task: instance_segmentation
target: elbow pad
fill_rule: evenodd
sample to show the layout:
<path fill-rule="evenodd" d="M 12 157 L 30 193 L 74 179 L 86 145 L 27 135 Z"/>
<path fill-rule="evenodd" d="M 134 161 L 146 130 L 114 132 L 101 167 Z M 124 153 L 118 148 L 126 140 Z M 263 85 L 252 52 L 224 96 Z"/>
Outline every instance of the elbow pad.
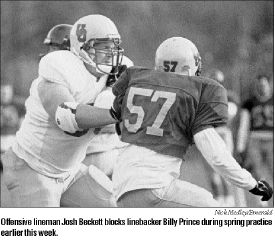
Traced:
<path fill-rule="evenodd" d="M 79 128 L 75 118 L 76 114 L 76 108 L 79 103 L 73 102 L 64 102 L 58 106 L 55 115 L 55 120 L 57 124 L 58 127 L 66 133 L 70 135 L 79 137 L 86 133 L 89 130 L 84 130 Z"/>

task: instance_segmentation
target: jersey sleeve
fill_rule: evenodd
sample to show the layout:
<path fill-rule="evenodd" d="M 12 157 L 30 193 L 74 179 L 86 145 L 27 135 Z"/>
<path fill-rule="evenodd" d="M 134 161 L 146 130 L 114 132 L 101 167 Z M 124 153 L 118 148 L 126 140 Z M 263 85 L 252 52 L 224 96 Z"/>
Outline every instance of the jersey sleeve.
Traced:
<path fill-rule="evenodd" d="M 232 156 L 231 153 L 223 140 L 218 136 L 217 132 L 213 129 L 207 129 L 200 132 L 194 136 L 194 141 L 197 147 L 207 161 L 214 170 L 221 175 L 227 180 L 238 187 L 243 188 L 249 190 L 255 187 L 257 183 L 256 181 L 249 172 L 241 167 Z"/>
<path fill-rule="evenodd" d="M 206 128 L 212 127 L 216 127 L 224 125 L 227 123 L 228 115 L 228 107 L 227 94 L 225 88 L 221 86 L 211 86 L 203 90 L 201 96 L 196 113 L 194 121 L 191 128 L 192 134 L 193 135 Z"/>
<path fill-rule="evenodd" d="M 51 54 L 49 54 L 45 56 L 40 60 L 38 74 L 39 72 L 39 76 L 43 77 L 45 79 L 50 82 L 57 83 L 61 85 L 66 85 L 64 86 L 68 87 L 66 80 L 63 74 L 64 69 L 64 65 L 60 61 L 57 56 L 55 56 L 50 53 Z"/>

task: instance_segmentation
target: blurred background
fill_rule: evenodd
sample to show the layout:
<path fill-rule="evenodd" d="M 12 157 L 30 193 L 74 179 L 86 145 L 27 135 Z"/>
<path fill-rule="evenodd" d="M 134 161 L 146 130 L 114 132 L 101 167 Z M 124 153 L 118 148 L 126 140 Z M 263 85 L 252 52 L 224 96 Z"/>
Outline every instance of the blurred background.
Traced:
<path fill-rule="evenodd" d="M 101 14 L 105 15 L 114 21 L 121 34 L 126 55 L 132 59 L 136 65 L 153 66 L 155 50 L 163 40 L 172 36 L 183 36 L 193 41 L 197 46 L 202 57 L 204 71 L 211 67 L 217 68 L 223 71 L 225 76 L 224 86 L 235 91 L 244 99 L 249 95 L 249 85 L 259 72 L 263 72 L 273 77 L 273 51 L 274 1 L 157 1 L 1 1 L 1 84 L 12 84 L 16 95 L 27 97 L 32 80 L 37 76 L 38 56 L 44 48 L 42 43 L 47 33 L 54 25 L 62 23 L 72 24 L 81 17 L 90 14 Z"/>

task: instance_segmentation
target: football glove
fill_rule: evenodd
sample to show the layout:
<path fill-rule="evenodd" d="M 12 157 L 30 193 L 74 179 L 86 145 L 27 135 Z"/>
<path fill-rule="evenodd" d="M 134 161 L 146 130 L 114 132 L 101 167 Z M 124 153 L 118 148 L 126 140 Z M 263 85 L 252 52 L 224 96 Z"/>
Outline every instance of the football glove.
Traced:
<path fill-rule="evenodd" d="M 120 65 L 119 67 L 118 65 L 118 70 L 117 74 L 109 75 L 107 79 L 106 84 L 107 87 L 111 87 L 117 80 L 122 73 L 127 69 L 127 66 L 125 65 Z M 116 68 L 114 66 L 111 71 L 111 73 L 114 73 Z"/>
<path fill-rule="evenodd" d="M 273 194 L 273 190 L 271 186 L 265 181 L 263 180 L 259 180 L 261 181 L 258 181 L 256 186 L 252 189 L 248 191 L 252 193 L 252 194 L 262 196 L 261 201 L 267 201 L 271 198 Z"/>
<path fill-rule="evenodd" d="M 113 118 L 117 121 L 120 121 L 121 116 L 120 112 L 117 112 L 112 106 L 109 111 L 112 117 Z"/>
<path fill-rule="evenodd" d="M 121 108 L 124 95 L 123 93 L 122 95 L 120 95 L 116 97 L 115 98 L 113 102 L 113 105 L 110 110 L 110 113 L 113 118 L 118 121 L 121 121 Z"/>
<path fill-rule="evenodd" d="M 117 122 L 115 125 L 115 130 L 118 136 L 122 135 L 121 134 L 120 122 Z"/>

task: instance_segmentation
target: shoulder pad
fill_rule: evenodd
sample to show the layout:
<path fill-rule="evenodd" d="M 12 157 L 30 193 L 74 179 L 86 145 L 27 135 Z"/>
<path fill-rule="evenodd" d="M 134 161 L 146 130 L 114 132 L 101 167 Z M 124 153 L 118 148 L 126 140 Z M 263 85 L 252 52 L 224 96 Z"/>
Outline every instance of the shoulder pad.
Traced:
<path fill-rule="evenodd" d="M 134 66 L 134 65 L 133 61 L 128 58 L 127 56 L 123 56 L 123 58 L 121 64 L 122 65 L 126 65 L 126 67 L 129 67 Z"/>
<path fill-rule="evenodd" d="M 64 74 L 69 68 L 74 66 L 77 61 L 77 57 L 73 56 L 75 55 L 69 51 L 65 51 L 61 50 L 63 51 L 55 51 L 50 53 L 46 55 L 40 60 L 38 74 L 42 77 L 51 82 L 64 83 L 65 77 L 64 79 Z"/>

